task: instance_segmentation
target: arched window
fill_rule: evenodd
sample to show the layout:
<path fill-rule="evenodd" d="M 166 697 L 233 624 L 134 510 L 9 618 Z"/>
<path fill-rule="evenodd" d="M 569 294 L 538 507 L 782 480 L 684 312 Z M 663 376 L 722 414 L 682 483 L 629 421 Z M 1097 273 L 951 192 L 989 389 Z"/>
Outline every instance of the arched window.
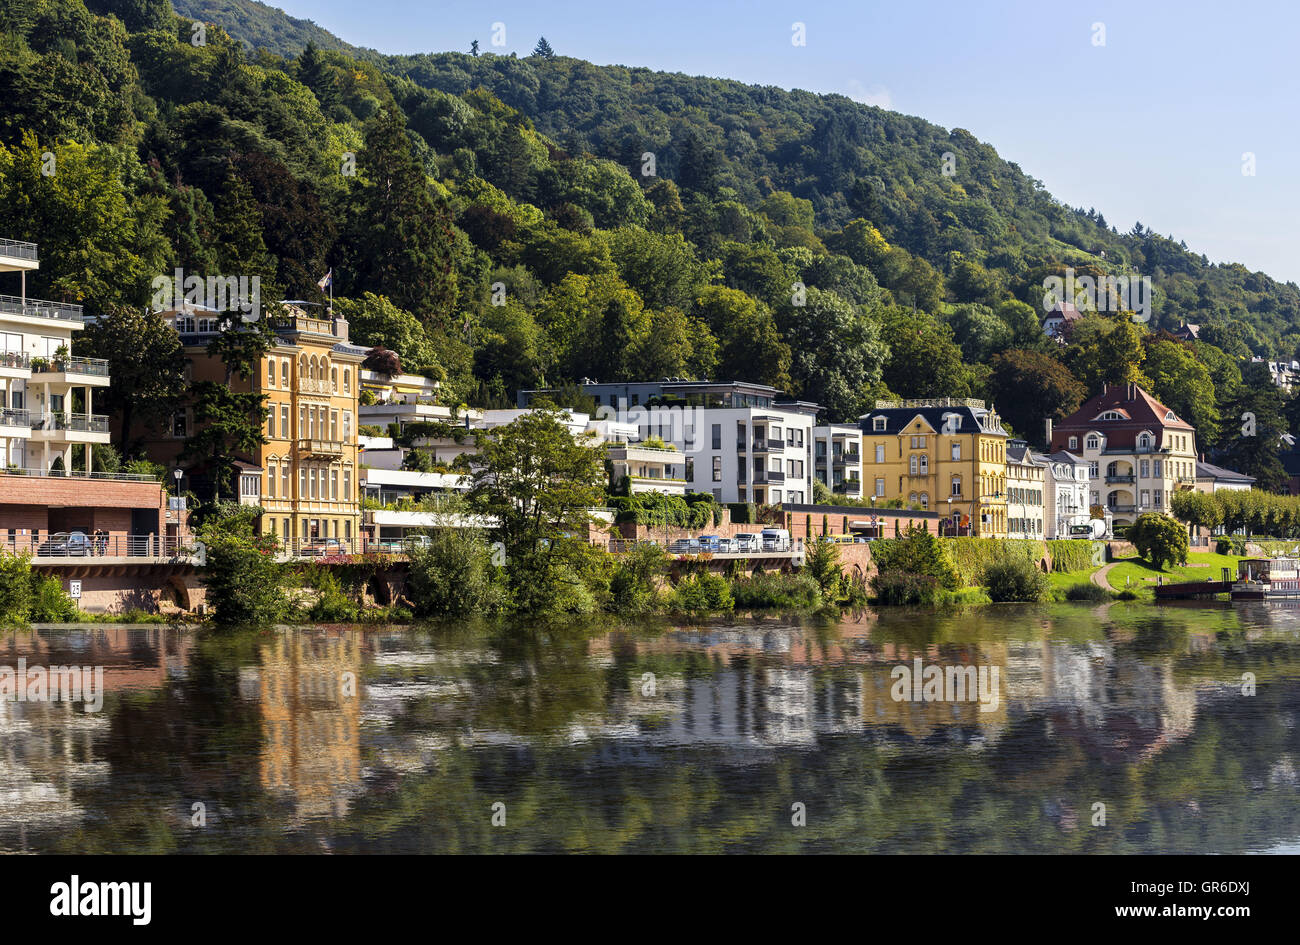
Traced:
<path fill-rule="evenodd" d="M 913 492 L 909 494 L 909 504 L 916 504 L 918 499 L 917 493 Z"/>
<path fill-rule="evenodd" d="M 331 386 L 334 393 L 338 393 L 338 373 L 337 368 L 332 367 L 330 372 L 331 380 Z"/>
<path fill-rule="evenodd" d="M 275 365 L 275 359 L 271 358 L 268 358 L 267 363 L 267 387 L 274 387 L 276 378 Z"/>
<path fill-rule="evenodd" d="M 344 393 L 350 393 L 350 370 L 345 368 L 343 372 L 343 389 Z"/>
<path fill-rule="evenodd" d="M 929 499 L 928 493 L 922 492 L 920 495 L 919 499 L 921 507 L 924 511 L 928 509 Z"/>
<path fill-rule="evenodd" d="M 923 474 L 928 474 L 928 455 L 922 454 L 919 459 L 920 471 Z"/>
<path fill-rule="evenodd" d="M 290 365 L 290 359 L 285 359 L 281 361 L 281 385 L 286 388 L 289 388 Z"/>

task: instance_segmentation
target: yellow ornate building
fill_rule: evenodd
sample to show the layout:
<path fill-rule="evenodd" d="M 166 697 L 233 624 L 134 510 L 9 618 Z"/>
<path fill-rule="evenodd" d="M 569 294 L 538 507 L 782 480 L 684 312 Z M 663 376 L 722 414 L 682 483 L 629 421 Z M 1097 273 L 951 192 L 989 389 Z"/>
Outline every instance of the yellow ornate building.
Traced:
<path fill-rule="evenodd" d="M 332 540 L 348 543 L 361 537 L 360 468 L 358 448 L 358 401 L 361 365 L 367 349 L 349 343 L 347 320 L 313 315 L 297 305 L 286 305 L 270 319 L 275 333 L 275 345 L 264 355 L 255 377 L 247 381 L 237 376 L 231 380 L 232 388 L 266 395 L 263 445 L 237 462 L 237 490 L 240 503 L 262 506 L 261 531 L 289 542 Z M 208 353 L 207 346 L 221 326 L 219 313 L 189 307 L 167 312 L 182 340 L 191 381 L 225 380 L 225 365 Z M 187 439 L 196 431 L 192 405 L 174 416 L 169 430 L 145 438 L 153 460 L 175 466 Z M 199 480 L 191 479 L 191 487 L 200 490 Z"/>
<path fill-rule="evenodd" d="M 979 400 L 941 398 L 923 400 L 877 401 L 876 408 L 860 417 L 863 444 L 862 471 L 866 495 L 878 502 L 896 499 L 945 515 L 945 533 L 991 537 L 1007 537 L 1006 490 L 1006 444 L 1008 435 L 995 411 Z"/>

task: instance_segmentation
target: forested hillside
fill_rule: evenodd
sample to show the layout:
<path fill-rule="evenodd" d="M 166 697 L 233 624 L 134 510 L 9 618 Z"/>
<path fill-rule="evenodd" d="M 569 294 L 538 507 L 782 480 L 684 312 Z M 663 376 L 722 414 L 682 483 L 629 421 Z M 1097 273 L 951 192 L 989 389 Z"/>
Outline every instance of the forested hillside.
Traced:
<path fill-rule="evenodd" d="M 996 400 L 1013 429 L 1036 439 L 1044 418 L 1070 411 L 1104 381 L 1138 380 L 1198 425 L 1203 445 L 1221 441 L 1238 467 L 1275 477 L 1276 456 L 1242 446 L 1227 418 L 1249 404 L 1265 431 L 1283 428 L 1284 403 L 1249 356 L 1292 357 L 1299 339 L 1300 291 L 1238 266 L 1212 266 L 1171 240 L 1146 231 L 1117 234 L 1097 214 L 1062 207 L 1035 181 L 967 133 L 829 96 L 586 63 L 543 53 L 524 58 L 446 53 L 407 57 L 360 56 L 267 8 L 232 0 L 177 0 L 181 8 L 218 11 L 237 36 L 210 24 L 196 46 L 193 27 L 162 0 L 8 0 L 0 14 L 0 235 L 42 243 L 42 268 L 28 290 L 79 301 L 110 321 L 147 303 L 151 278 L 172 270 L 261 276 L 264 297 L 321 298 L 315 282 L 332 266 L 336 299 L 358 340 L 399 350 L 406 366 L 442 377 L 449 400 L 505 404 L 520 387 L 577 380 L 670 376 L 750 379 L 773 384 L 825 405 L 829 420 L 852 419 L 877 396 L 985 396 Z M 1063 347 L 1044 339 L 1038 325 L 1045 279 L 1069 266 L 1082 273 L 1138 273 L 1155 285 L 1154 320 L 1143 326 L 1121 312 L 1086 316 Z M 1183 344 L 1159 332 L 1182 318 L 1205 324 L 1201 343 Z"/>

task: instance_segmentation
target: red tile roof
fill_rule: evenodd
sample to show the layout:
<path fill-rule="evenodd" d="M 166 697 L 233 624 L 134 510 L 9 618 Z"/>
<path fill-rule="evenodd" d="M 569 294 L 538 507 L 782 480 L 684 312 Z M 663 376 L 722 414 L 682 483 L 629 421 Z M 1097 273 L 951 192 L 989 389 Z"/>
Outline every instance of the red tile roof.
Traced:
<path fill-rule="evenodd" d="M 1069 435 L 1081 435 L 1091 431 L 1101 432 L 1107 439 L 1106 446 L 1110 450 L 1130 448 L 1135 445 L 1137 434 L 1147 430 L 1156 433 L 1165 428 L 1195 433 L 1194 427 L 1180 418 L 1137 384 L 1107 386 L 1072 415 L 1054 424 L 1052 442 L 1053 450 L 1066 448 Z M 1109 409 L 1128 415 L 1128 420 L 1100 420 L 1094 419 Z M 1177 419 L 1167 420 L 1166 415 L 1172 415 Z"/>

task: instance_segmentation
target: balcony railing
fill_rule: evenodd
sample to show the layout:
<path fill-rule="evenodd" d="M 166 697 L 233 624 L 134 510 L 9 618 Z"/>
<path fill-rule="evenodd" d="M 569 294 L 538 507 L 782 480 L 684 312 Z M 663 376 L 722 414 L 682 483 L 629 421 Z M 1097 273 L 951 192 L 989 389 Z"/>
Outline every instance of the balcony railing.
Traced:
<path fill-rule="evenodd" d="M 1135 476 L 1130 474 L 1128 475 L 1106 475 L 1105 480 L 1106 484 L 1122 484 L 1126 483 L 1130 484 L 1135 482 Z"/>
<path fill-rule="evenodd" d="M 755 484 L 767 482 L 776 483 L 783 483 L 786 479 L 784 472 L 770 470 L 759 472 L 755 471 L 754 480 Z"/>
<path fill-rule="evenodd" d="M 333 382 L 329 379 L 321 378 L 306 378 L 300 377 L 298 380 L 298 391 L 306 393 L 310 393 L 331 394 L 336 392 Z"/>
<path fill-rule="evenodd" d="M 159 482 L 157 478 L 146 474 L 126 473 L 88 472 L 76 470 L 44 470 L 19 467 L 0 468 L 0 475 L 21 476 L 39 478 L 69 478 L 116 481 Z"/>
<path fill-rule="evenodd" d="M 341 441 L 310 438 L 304 438 L 297 441 L 298 450 L 300 454 L 327 456 L 342 456 L 346 445 Z"/>
<path fill-rule="evenodd" d="M 33 373 L 62 373 L 104 377 L 109 377 L 109 362 L 103 359 L 74 357 L 47 359 L 32 367 Z"/>
<path fill-rule="evenodd" d="M 4 408 L 0 410 L 0 426 L 14 426 L 30 429 L 31 425 L 31 415 L 29 411 L 25 409 L 11 408 Z"/>
<path fill-rule="evenodd" d="M 36 430 L 105 433 L 109 433 L 109 417 L 101 415 L 95 415 L 72 413 L 52 413 L 36 420 L 32 423 L 32 428 Z"/>
<path fill-rule="evenodd" d="M 78 323 L 82 322 L 83 310 L 82 305 L 43 300 L 27 299 L 0 294 L 0 313 L 42 318 Z"/>
<path fill-rule="evenodd" d="M 0 352 L 0 368 L 23 369 L 30 369 L 30 355 L 25 352 Z"/>
<path fill-rule="evenodd" d="M 36 243 L 6 239 L 0 239 L 0 256 L 30 260 L 34 262 L 38 261 L 38 247 Z"/>
<path fill-rule="evenodd" d="M 109 535 L 73 531 L 48 533 L 41 537 L 24 537 L 0 542 L 0 547 L 12 554 L 29 553 L 36 561 L 75 560 L 79 562 L 99 557 L 183 558 L 193 553 L 192 539 L 158 535 Z"/>
<path fill-rule="evenodd" d="M 784 441 L 775 439 L 755 439 L 753 443 L 753 452 L 780 452 L 784 451 L 785 445 Z"/>

